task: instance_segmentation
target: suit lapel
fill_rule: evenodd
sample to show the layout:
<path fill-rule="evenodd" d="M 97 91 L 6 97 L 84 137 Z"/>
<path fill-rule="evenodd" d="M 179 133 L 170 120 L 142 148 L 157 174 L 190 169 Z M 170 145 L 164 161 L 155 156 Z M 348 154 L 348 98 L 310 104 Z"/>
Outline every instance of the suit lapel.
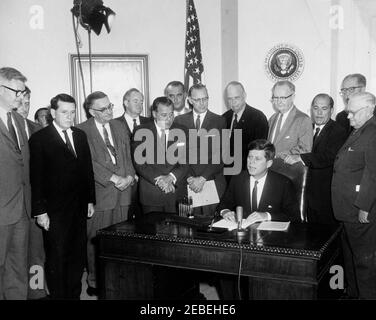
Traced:
<path fill-rule="evenodd" d="M 286 133 L 289 129 L 293 122 L 294 122 L 296 114 L 296 107 L 294 106 L 293 105 L 292 109 L 288 115 L 279 133 L 278 137 L 275 138 L 275 143 L 277 143 L 282 139 L 283 139 Z"/>
<path fill-rule="evenodd" d="M 244 176 L 243 190 L 245 190 L 245 196 L 246 194 L 245 201 L 246 208 L 249 208 L 249 211 L 251 207 L 251 203 L 250 196 L 251 198 L 250 189 L 250 176 L 248 172 L 246 172 Z M 243 191 L 241 191 L 240 194 L 243 194 Z"/>
<path fill-rule="evenodd" d="M 2 120 L 1 118 L 0 121 L 0 131 L 5 138 L 7 142 L 8 141 L 12 148 L 13 150 L 15 147 L 15 145 L 11 136 L 6 126 Z"/>
<path fill-rule="evenodd" d="M 204 129 L 209 130 L 210 126 L 211 117 L 212 117 L 211 111 L 207 110 L 207 112 L 203 122 L 202 121 L 201 128 Z"/>
<path fill-rule="evenodd" d="M 266 195 L 271 194 L 272 194 L 271 186 L 270 175 L 268 172 L 265 181 L 264 186 L 260 199 L 258 206 L 259 211 L 263 211 L 266 210 Z"/>
<path fill-rule="evenodd" d="M 333 123 L 333 120 L 330 119 L 327 124 L 323 127 L 320 133 L 316 138 L 313 145 L 313 150 L 317 150 L 316 149 L 324 137 L 329 133 Z"/>

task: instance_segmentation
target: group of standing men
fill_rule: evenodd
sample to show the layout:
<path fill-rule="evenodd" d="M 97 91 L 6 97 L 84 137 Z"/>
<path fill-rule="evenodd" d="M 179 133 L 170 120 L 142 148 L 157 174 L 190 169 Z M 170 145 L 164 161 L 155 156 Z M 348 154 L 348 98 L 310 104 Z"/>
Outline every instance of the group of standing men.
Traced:
<path fill-rule="evenodd" d="M 241 83 L 234 81 L 229 83 L 224 92 L 230 109 L 221 116 L 210 111 L 208 89 L 202 84 L 193 85 L 186 94 L 183 84 L 177 81 L 170 82 L 165 89 L 165 96 L 156 98 L 151 108 L 152 118 L 142 117 L 144 95 L 137 89 L 129 89 L 123 97 L 124 115 L 113 120 L 113 105 L 105 93 L 97 91 L 87 97 L 84 104 L 89 119 L 75 127 L 76 102 L 68 94 L 60 94 L 51 99 L 51 113 L 54 121 L 44 129 L 36 128 L 20 115 L 25 98 L 30 92 L 25 85 L 26 79 L 19 71 L 11 68 L 1 68 L 0 75 L 0 210 L 0 299 L 26 299 L 28 295 L 28 275 L 31 264 L 43 262 L 32 259 L 42 251 L 42 231 L 33 223 L 32 216 L 43 230 L 44 246 L 46 253 L 46 278 L 51 297 L 55 299 L 79 299 L 81 291 L 81 277 L 86 263 L 88 268 L 88 294 L 97 295 L 95 248 L 95 235 L 97 230 L 141 213 L 147 214 L 154 211 L 176 212 L 176 202 L 186 195 L 187 188 L 194 192 L 201 192 L 209 181 L 213 181 L 220 200 L 225 193 L 228 181 L 223 173 L 225 164 L 222 158 L 217 163 L 210 157 L 216 153 L 208 147 L 205 161 L 192 163 L 186 161 L 192 147 L 191 142 L 181 142 L 173 133 L 173 129 L 179 129 L 188 135 L 188 130 L 194 130 L 212 140 L 225 129 L 229 129 L 230 155 L 234 155 L 237 144 L 235 130 L 241 129 L 242 144 L 241 167 L 246 170 L 249 155 L 247 145 L 256 139 L 267 139 L 275 146 L 275 159 L 269 159 L 268 167 L 294 180 L 303 167 L 308 167 L 307 200 L 308 222 L 323 223 L 336 223 L 336 219 L 343 222 L 344 257 L 349 297 L 376 298 L 376 271 L 375 204 L 376 121 L 374 117 L 375 97 L 365 91 L 365 78 L 359 74 L 349 75 L 343 80 L 341 91 L 346 109 L 337 115 L 337 122 L 331 120 L 334 105 L 332 98 L 326 94 L 317 94 L 311 103 L 311 119 L 294 105 L 295 87 L 290 81 L 279 81 L 273 86 L 271 101 L 276 112 L 268 121 L 263 113 L 247 104 L 245 89 Z M 134 158 L 144 141 L 139 138 L 145 130 L 151 133 L 154 149 L 151 160 L 144 162 Z M 166 161 L 172 144 L 185 150 L 184 156 L 173 163 Z M 195 207 L 195 215 L 211 215 L 218 205 Z M 158 147 L 164 150 L 164 161 L 159 161 Z M 191 109 L 185 106 L 187 94 Z M 200 152 L 200 142 L 193 146 Z"/>

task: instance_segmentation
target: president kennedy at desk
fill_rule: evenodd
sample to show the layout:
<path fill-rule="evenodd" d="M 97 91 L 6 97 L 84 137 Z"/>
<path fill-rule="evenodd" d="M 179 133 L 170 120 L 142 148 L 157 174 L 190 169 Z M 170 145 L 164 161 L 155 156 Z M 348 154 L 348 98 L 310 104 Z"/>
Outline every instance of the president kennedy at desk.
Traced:
<path fill-rule="evenodd" d="M 242 206 L 244 210 L 246 221 L 251 223 L 255 222 L 272 220 L 287 221 L 298 221 L 300 216 L 298 202 L 294 188 L 290 179 L 280 174 L 268 170 L 272 165 L 275 154 L 275 148 L 273 144 L 263 139 L 259 139 L 251 142 L 248 146 L 247 171 L 242 171 L 239 175 L 232 177 L 229 187 L 222 200 L 219 207 L 222 216 L 226 219 L 235 221 L 235 215 L 234 213 L 236 206 Z"/>

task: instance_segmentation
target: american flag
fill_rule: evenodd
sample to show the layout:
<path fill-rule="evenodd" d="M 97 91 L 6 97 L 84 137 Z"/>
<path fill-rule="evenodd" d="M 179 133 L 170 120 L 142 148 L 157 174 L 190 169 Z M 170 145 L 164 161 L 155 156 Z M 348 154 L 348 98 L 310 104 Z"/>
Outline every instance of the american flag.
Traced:
<path fill-rule="evenodd" d="M 200 33 L 198 20 L 193 0 L 187 0 L 187 6 L 186 13 L 187 11 L 186 22 L 186 31 L 185 54 L 185 74 L 184 81 L 185 89 L 188 91 L 190 84 L 190 79 L 193 78 L 193 84 L 201 83 L 201 75 L 204 69 L 202 61 L 201 47 L 200 42 Z"/>

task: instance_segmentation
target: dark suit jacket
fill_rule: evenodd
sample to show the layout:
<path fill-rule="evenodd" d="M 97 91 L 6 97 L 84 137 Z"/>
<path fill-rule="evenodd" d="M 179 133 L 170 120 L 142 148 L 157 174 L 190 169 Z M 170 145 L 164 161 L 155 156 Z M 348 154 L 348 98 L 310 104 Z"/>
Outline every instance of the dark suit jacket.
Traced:
<path fill-rule="evenodd" d="M 132 132 L 128 125 L 127 121 L 125 120 L 124 113 L 123 115 L 119 117 L 114 119 L 115 121 L 119 121 L 121 123 L 125 126 L 126 130 L 130 137 L 132 137 Z M 147 117 L 139 116 L 140 120 L 140 125 L 147 124 L 145 123 L 152 122 L 152 119 Z"/>
<path fill-rule="evenodd" d="M 72 127 L 73 133 L 73 141 L 77 158 L 70 152 L 65 143 L 57 131 L 53 124 L 52 124 L 32 135 L 29 141 L 30 147 L 30 163 L 32 194 L 32 214 L 36 216 L 44 213 L 48 213 L 51 219 L 54 216 L 71 215 L 72 207 L 77 208 L 87 208 L 88 203 L 95 203 L 95 189 L 91 157 L 89 147 L 85 133 L 79 129 Z"/>
<path fill-rule="evenodd" d="M 186 195 L 186 176 L 189 168 L 186 162 L 186 143 L 180 140 L 182 151 L 182 157 L 175 163 L 170 163 L 166 161 L 163 163 L 158 163 L 157 158 L 157 144 L 162 148 L 154 120 L 139 126 L 138 126 L 135 132 L 132 143 L 132 154 L 134 166 L 139 177 L 139 196 L 141 204 L 147 206 L 163 206 L 168 203 L 175 207 L 176 201 Z M 155 178 L 161 175 L 167 175 L 172 172 L 177 180 L 175 186 L 176 189 L 174 193 L 165 194 L 159 187 L 155 185 Z M 147 151 L 153 150 L 151 159 L 146 159 L 146 163 L 140 163 L 139 154 L 143 147 Z M 170 130 L 179 129 L 186 135 L 186 128 L 173 123 Z M 168 147 L 179 141 L 176 137 L 173 141 L 168 140 Z M 143 133 L 150 134 L 150 140 L 146 139 Z M 142 141 L 135 141 L 140 138 Z"/>
<path fill-rule="evenodd" d="M 20 150 L 17 149 L 15 144 L 10 135 L 6 125 L 1 119 L 0 122 L 0 207 L 0 225 L 7 225 L 15 223 L 19 220 L 25 209 L 29 216 L 31 212 L 31 195 L 29 175 L 29 147 L 26 134 L 23 123 L 23 118 L 17 113 L 12 110 L 12 116 L 15 122 L 20 144 Z"/>
<path fill-rule="evenodd" d="M 338 124 L 334 121 L 330 119 L 322 129 L 320 134 L 316 139 L 313 145 L 312 152 L 306 153 L 300 155 L 305 164 L 309 168 L 308 175 L 306 196 L 307 194 L 307 205 L 311 208 L 328 212 L 332 212 L 331 199 L 331 183 L 333 171 L 333 166 L 336 155 L 338 151 L 345 141 L 347 137 L 345 130 Z"/>
<path fill-rule="evenodd" d="M 29 139 L 31 135 L 36 132 L 40 130 L 41 128 L 42 130 L 42 126 L 28 119 L 26 119 L 26 122 L 30 136 L 29 135 Z"/>
<path fill-rule="evenodd" d="M 201 163 L 204 161 L 200 161 L 200 148 L 198 143 L 197 154 L 197 164 L 189 164 L 190 170 L 189 175 L 194 176 L 192 177 L 203 176 L 207 180 L 214 180 L 216 185 L 219 198 L 221 198 L 225 191 L 226 187 L 226 181 L 223 174 L 223 167 L 224 165 L 220 154 L 220 159 L 221 159 L 219 164 L 213 164 L 213 153 L 221 152 L 219 148 L 215 150 L 211 147 L 211 142 L 213 138 L 208 138 L 208 146 L 207 163 Z M 208 110 L 204 120 L 200 128 L 207 130 L 209 135 L 209 130 L 214 129 L 218 129 L 221 136 L 222 130 L 226 128 L 226 126 L 224 118 Z M 195 129 L 194 119 L 192 111 L 183 115 L 181 115 L 175 118 L 174 123 L 185 127 L 188 129 Z M 192 144 L 191 141 L 189 144 L 190 148 Z"/>
<path fill-rule="evenodd" d="M 258 207 L 259 212 L 269 212 L 272 220 L 285 221 L 300 221 L 300 213 L 298 203 L 292 182 L 285 176 L 269 170 L 266 179 L 264 187 Z M 251 213 L 250 198 L 250 176 L 248 171 L 244 170 L 238 175 L 232 177 L 228 188 L 219 206 L 218 211 L 225 209 L 229 209 L 235 212 L 236 206 L 243 206 L 244 218 L 245 218 Z"/>
<path fill-rule="evenodd" d="M 359 209 L 369 212 L 368 221 L 375 221 L 376 215 L 376 120 L 374 116 L 357 130 L 354 130 L 342 147 L 338 153 L 334 165 L 332 184 L 332 203 L 335 216 L 338 220 L 348 222 L 358 222 L 358 215 Z"/>
<path fill-rule="evenodd" d="M 257 139 L 267 139 L 268 133 L 268 122 L 266 116 L 261 111 L 250 106 L 246 105 L 241 118 L 239 119 L 237 125 L 234 129 L 242 129 L 242 149 L 243 169 L 247 168 L 246 167 L 246 161 L 248 156 L 247 147 L 250 142 Z M 222 115 L 226 121 L 226 128 L 230 130 L 232 119 L 234 112 L 230 109 Z"/>
<path fill-rule="evenodd" d="M 119 121 L 111 120 L 109 124 L 117 157 L 117 162 L 115 166 L 112 161 L 108 150 L 105 143 L 96 126 L 94 118 L 91 118 L 77 126 L 86 133 L 91 153 L 93 165 L 95 183 L 96 201 L 95 209 L 99 211 L 111 210 L 115 208 L 117 204 L 124 206 L 130 205 L 131 201 L 131 186 L 123 191 L 118 190 L 110 180 L 113 174 L 124 177 L 136 175 L 133 167 L 130 149 L 130 139 L 122 124 Z"/>
<path fill-rule="evenodd" d="M 348 136 L 349 136 L 353 129 L 350 125 L 350 122 L 348 118 L 347 119 L 348 113 L 344 110 L 343 110 L 337 114 L 336 117 L 336 122 L 343 127 L 347 135 Z"/>

